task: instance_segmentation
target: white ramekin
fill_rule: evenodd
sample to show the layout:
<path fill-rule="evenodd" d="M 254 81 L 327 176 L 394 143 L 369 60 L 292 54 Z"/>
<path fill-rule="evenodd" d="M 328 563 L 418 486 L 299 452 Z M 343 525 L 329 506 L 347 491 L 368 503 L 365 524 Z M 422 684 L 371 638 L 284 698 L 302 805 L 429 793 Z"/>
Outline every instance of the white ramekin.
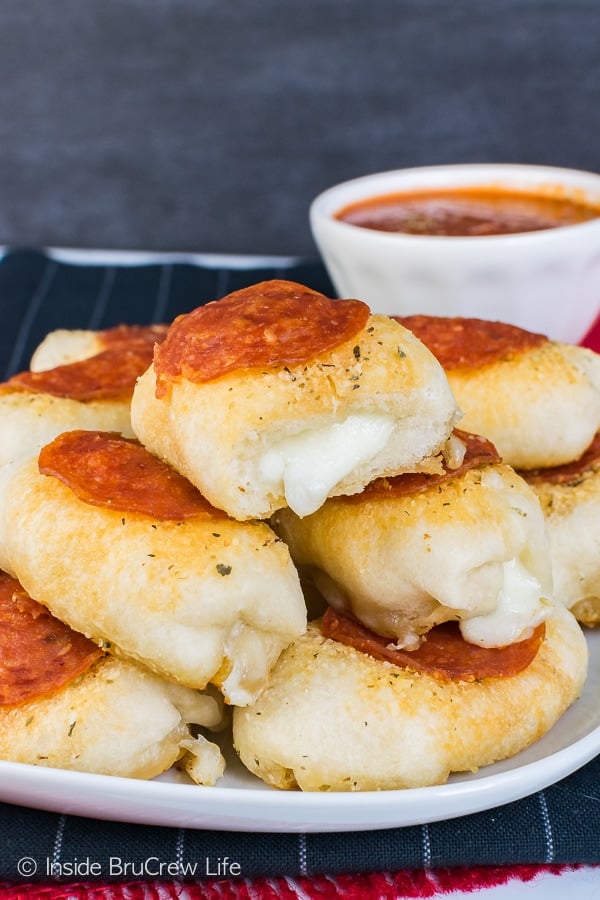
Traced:
<path fill-rule="evenodd" d="M 390 315 L 423 314 L 472 317 L 509 322 L 564 342 L 575 343 L 583 338 L 600 312 L 600 219 L 536 232 L 495 236 L 459 237 L 410 235 L 377 231 L 339 221 L 335 215 L 348 204 L 387 194 L 431 187 L 491 186 L 568 196 L 600 207 L 600 174 L 556 167 L 512 164 L 460 164 L 403 169 L 368 175 L 333 186 L 316 197 L 309 208 L 312 234 L 339 296 L 363 299 L 373 311 Z"/>

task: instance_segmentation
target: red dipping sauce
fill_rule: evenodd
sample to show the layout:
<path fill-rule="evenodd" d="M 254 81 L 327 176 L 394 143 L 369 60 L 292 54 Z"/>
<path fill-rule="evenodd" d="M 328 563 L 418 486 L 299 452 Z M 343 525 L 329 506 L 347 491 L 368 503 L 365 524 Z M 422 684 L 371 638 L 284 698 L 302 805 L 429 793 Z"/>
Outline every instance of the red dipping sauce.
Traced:
<path fill-rule="evenodd" d="M 567 196 L 510 191 L 499 187 L 472 186 L 474 187 L 427 189 L 377 196 L 345 206 L 334 216 L 339 220 L 360 227 L 384 232 L 430 236 L 484 236 L 526 233 L 586 222 L 600 217 L 600 208 Z"/>

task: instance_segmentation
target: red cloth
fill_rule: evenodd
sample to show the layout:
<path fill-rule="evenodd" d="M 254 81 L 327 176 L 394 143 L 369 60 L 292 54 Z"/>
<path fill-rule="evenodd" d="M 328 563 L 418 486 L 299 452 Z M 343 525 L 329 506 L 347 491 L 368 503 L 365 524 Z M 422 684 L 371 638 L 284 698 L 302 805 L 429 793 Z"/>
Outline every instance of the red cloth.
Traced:
<path fill-rule="evenodd" d="M 375 897 L 379 900 L 395 900 L 399 897 L 408 898 L 433 898 L 451 894 L 455 891 L 472 892 L 506 883 L 512 880 L 529 881 L 542 872 L 558 875 L 567 869 L 572 870 L 577 866 L 542 866 L 486 867 L 471 869 L 408 870 L 395 873 L 374 873 L 290 879 L 282 878 L 231 881 L 209 880 L 200 884 L 183 884 L 175 882 L 135 882 L 120 884 L 79 883 L 60 886 L 38 884 L 0 885 L 0 900 L 172 900 L 281 900 L 362 900 L 366 897 Z"/>
<path fill-rule="evenodd" d="M 599 352 L 600 352 L 600 315 L 599 315 L 594 325 L 582 342 L 586 346 Z"/>

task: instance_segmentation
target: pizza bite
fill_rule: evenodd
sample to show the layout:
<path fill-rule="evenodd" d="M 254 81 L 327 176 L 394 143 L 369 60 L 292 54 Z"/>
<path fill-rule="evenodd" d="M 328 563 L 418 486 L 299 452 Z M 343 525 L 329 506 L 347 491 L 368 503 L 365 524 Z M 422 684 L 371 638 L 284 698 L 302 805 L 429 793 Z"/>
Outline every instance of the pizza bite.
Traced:
<path fill-rule="evenodd" d="M 167 679 L 198 690 L 216 684 L 229 703 L 243 704 L 251 701 L 265 684 L 270 669 L 283 648 L 306 629 L 306 610 L 296 571 L 286 546 L 264 522 L 239 523 L 215 508 L 184 478 L 133 441 L 114 434 L 78 430 L 60 435 L 14 473 L 6 487 L 2 513 L 5 550 L 11 569 L 27 591 L 61 620 L 101 645 L 107 642 L 119 653 L 140 662 Z"/>
<path fill-rule="evenodd" d="M 480 658 L 476 676 L 449 676 L 443 669 L 446 646 L 441 642 L 442 667 L 418 670 L 408 662 L 399 665 L 326 635 L 322 619 L 309 624 L 308 630 L 281 655 L 266 689 L 252 706 L 234 710 L 233 731 L 235 749 L 248 770 L 275 788 L 309 791 L 374 791 L 425 787 L 444 783 L 451 772 L 469 772 L 511 756 L 540 739 L 581 693 L 587 670 L 587 644 L 578 624 L 569 612 L 558 604 L 543 626 L 544 635 L 527 654 L 525 667 L 498 662 L 504 650 L 477 650 L 494 658 L 488 670 Z"/>
<path fill-rule="evenodd" d="M 409 331 L 385 316 L 372 316 L 367 306 L 359 300 L 333 300 L 293 282 L 274 280 L 247 287 L 176 319 L 155 352 L 153 363 L 137 383 L 132 402 L 132 425 L 141 443 L 192 481 L 213 504 L 237 519 L 267 518 L 277 508 L 288 506 L 301 516 L 315 511 L 328 496 L 353 493 L 378 476 L 415 469 L 438 470 L 445 443 L 459 413 L 440 364 Z"/>
<path fill-rule="evenodd" d="M 528 471 L 521 473 L 538 496 L 545 518 L 552 559 L 555 595 L 560 597 L 581 623 L 589 627 L 600 625 L 600 432 L 587 450 L 578 460 L 562 466 Z"/>
<path fill-rule="evenodd" d="M 441 363 L 463 414 L 459 424 L 462 429 L 486 436 L 496 447 L 505 462 L 519 470 L 556 466 L 569 463 L 584 453 L 600 428 L 600 355 L 587 348 L 559 343 L 509 324 L 470 318 L 455 318 L 415 315 L 397 319 L 425 343 Z"/>
<path fill-rule="evenodd" d="M 178 762 L 197 783 L 214 784 L 224 771 L 224 760 L 217 745 L 197 732 L 197 726 L 219 728 L 223 721 L 223 706 L 217 694 L 205 694 L 168 682 L 137 663 L 110 654 L 51 615 L 46 608 L 31 599 L 19 583 L 5 573 L 0 574 L 0 759 L 28 764 L 134 778 L 153 778 Z"/>
<path fill-rule="evenodd" d="M 278 511 L 270 520 L 275 531 L 285 540 L 303 579 L 313 584 L 334 609 L 352 616 L 399 647 L 416 648 L 432 627 L 455 619 L 466 641 L 488 647 L 509 645 L 526 637 L 551 612 L 552 576 L 543 516 L 535 493 L 511 468 L 502 464 L 493 445 L 482 437 L 455 430 L 454 439 L 464 447 L 461 463 L 438 474 L 404 474 L 371 482 L 361 494 L 330 499 L 313 515 L 301 518 L 288 509 Z"/>

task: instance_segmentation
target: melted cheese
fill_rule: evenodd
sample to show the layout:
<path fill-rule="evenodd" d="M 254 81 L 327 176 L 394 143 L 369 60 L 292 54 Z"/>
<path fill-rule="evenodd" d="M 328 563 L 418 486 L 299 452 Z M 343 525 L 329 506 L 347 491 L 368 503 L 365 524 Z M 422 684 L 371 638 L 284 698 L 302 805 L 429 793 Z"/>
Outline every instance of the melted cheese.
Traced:
<path fill-rule="evenodd" d="M 196 736 L 198 737 L 185 739 L 180 744 L 181 748 L 187 751 L 188 755 L 183 759 L 185 771 L 194 782 L 201 785 L 214 786 L 225 771 L 225 760 L 217 744 L 207 740 L 203 735 Z"/>
<path fill-rule="evenodd" d="M 493 609 L 483 612 L 483 603 L 471 613 L 469 618 L 460 617 L 459 626 L 463 637 L 467 642 L 490 648 L 506 646 L 529 637 L 535 627 L 548 618 L 554 605 L 543 597 L 539 581 L 517 560 L 513 559 L 503 564 L 503 584 Z M 322 570 L 314 569 L 310 574 L 317 588 L 330 606 L 339 612 L 355 615 L 367 627 L 380 634 L 390 633 L 390 609 L 373 606 L 371 610 L 372 615 L 368 618 L 363 615 L 357 615 L 347 594 Z M 411 649 L 419 645 L 419 637 L 409 629 L 394 646 L 401 649 Z"/>
<path fill-rule="evenodd" d="M 306 516 L 316 511 L 323 503 L 335 485 L 359 466 L 367 462 L 384 448 L 395 425 L 391 416 L 372 414 L 357 414 L 348 417 L 345 421 L 310 430 L 285 438 L 264 453 L 259 462 L 259 472 L 262 480 L 275 491 L 282 485 L 288 506 L 299 516 Z"/>
<path fill-rule="evenodd" d="M 447 440 L 442 450 L 445 462 L 449 469 L 458 469 L 462 464 L 465 457 L 467 448 L 465 443 L 455 434 L 451 434 Z"/>
<path fill-rule="evenodd" d="M 539 581 L 515 558 L 503 564 L 504 574 L 503 585 L 499 593 L 495 609 L 484 615 L 476 615 L 460 621 L 460 629 L 465 641 L 484 647 L 501 647 L 517 642 L 530 636 L 532 629 L 547 618 L 552 608 L 551 603 L 543 597 Z"/>

